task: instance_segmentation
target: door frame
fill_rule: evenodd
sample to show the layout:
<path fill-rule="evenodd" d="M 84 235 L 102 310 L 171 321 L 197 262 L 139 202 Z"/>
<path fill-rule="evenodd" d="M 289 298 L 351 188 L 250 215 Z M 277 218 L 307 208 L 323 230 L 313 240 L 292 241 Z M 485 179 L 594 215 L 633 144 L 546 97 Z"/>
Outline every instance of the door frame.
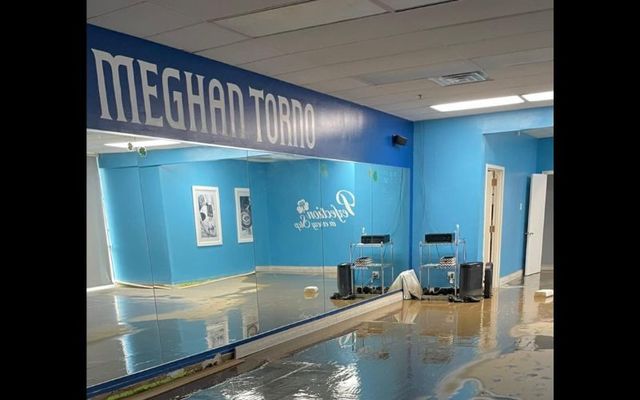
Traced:
<path fill-rule="evenodd" d="M 528 276 L 538 274 L 542 271 L 542 254 L 544 235 L 544 223 L 546 207 L 546 193 L 548 181 L 548 171 L 541 173 L 535 173 L 530 175 L 529 194 L 529 200 L 527 216 L 526 215 L 527 223 L 527 228 L 525 234 L 525 246 L 523 274 L 524 276 Z M 540 238 L 540 265 L 538 269 L 536 262 L 535 267 L 530 267 L 528 272 L 529 260 L 534 257 L 530 257 L 531 248 L 530 237 L 532 228 L 531 219 L 531 215 L 534 204 L 532 200 L 534 193 L 533 187 L 534 185 L 534 179 L 536 175 L 544 179 L 545 183 L 541 186 L 544 191 L 544 196 L 542 200 L 543 204 L 541 209 L 542 213 L 541 217 L 542 221 L 542 233 L 538 233 Z M 537 272 L 531 272 L 531 269 L 537 269 Z"/>
<path fill-rule="evenodd" d="M 486 201 L 489 188 L 487 184 L 487 176 L 491 170 L 499 171 L 502 178 L 498 180 L 497 195 L 495 201 L 497 208 L 495 211 L 494 218 L 496 229 L 494 233 L 494 237 L 496 248 L 496 253 L 493 259 L 493 266 L 492 287 L 500 287 L 501 248 L 501 244 L 503 221 L 504 195 L 504 190 L 506 174 L 506 170 L 504 166 L 486 163 L 485 167 L 483 201 L 483 242 L 482 246 L 483 252 L 483 264 L 487 262 L 488 256 L 485 245 L 488 240 L 487 234 L 489 221 L 487 218 L 487 205 Z"/>

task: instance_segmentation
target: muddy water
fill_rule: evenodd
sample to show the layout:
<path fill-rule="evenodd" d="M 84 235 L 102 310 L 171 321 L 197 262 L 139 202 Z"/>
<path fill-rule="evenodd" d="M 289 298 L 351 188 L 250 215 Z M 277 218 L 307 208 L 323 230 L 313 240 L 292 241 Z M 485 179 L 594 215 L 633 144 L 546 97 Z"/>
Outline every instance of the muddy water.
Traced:
<path fill-rule="evenodd" d="M 184 397 L 191 399 L 485 399 L 553 399 L 553 299 L 539 300 L 534 298 L 534 291 L 540 288 L 552 288 L 552 277 L 545 273 L 502 288 L 492 298 L 476 303 L 459 303 L 404 301 L 401 311 L 374 321 L 364 322 L 354 330 L 283 358 L 269 362 L 259 368 L 231 378 L 219 384 Z"/>

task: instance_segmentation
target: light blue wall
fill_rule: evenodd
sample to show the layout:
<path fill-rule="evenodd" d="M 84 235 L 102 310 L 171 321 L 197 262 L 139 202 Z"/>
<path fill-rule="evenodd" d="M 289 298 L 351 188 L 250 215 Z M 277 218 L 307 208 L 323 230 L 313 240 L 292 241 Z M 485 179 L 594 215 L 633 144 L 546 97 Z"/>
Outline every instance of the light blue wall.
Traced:
<path fill-rule="evenodd" d="M 268 240 L 270 252 L 271 265 L 278 266 L 323 266 L 322 249 L 322 231 L 310 229 L 297 230 L 294 225 L 299 219 L 296 209 L 298 201 L 302 199 L 307 200 L 311 211 L 316 206 L 320 206 L 321 202 L 319 167 L 319 159 L 306 159 L 304 160 L 280 161 L 268 164 L 266 177 L 268 202 L 269 208 L 265 213 L 269 231 L 268 238 L 254 238 L 254 240 Z"/>
<path fill-rule="evenodd" d="M 110 238 L 114 277 L 116 281 L 133 283 L 152 284 L 153 280 L 148 251 L 146 224 L 140 187 L 140 176 L 137 168 L 120 168 L 116 169 L 101 169 L 100 173 L 104 199 L 105 212 Z"/>
<path fill-rule="evenodd" d="M 249 173 L 252 215 L 254 235 L 254 249 L 256 266 L 266 266 L 271 265 L 271 261 L 269 240 L 265 239 L 269 237 L 269 217 L 271 208 L 269 202 L 269 197 L 267 191 L 269 186 L 268 177 L 268 163 L 253 162 L 249 162 Z"/>
<path fill-rule="evenodd" d="M 503 166 L 505 170 L 504 199 L 503 206 L 503 225 L 501 247 L 501 262 L 500 271 L 502 277 L 523 268 L 524 264 L 525 238 L 524 234 L 526 226 L 529 195 L 530 175 L 536 172 L 538 140 L 526 135 L 518 135 L 513 133 L 486 135 L 486 162 L 492 164 Z"/>
<path fill-rule="evenodd" d="M 409 266 L 409 170 L 396 167 L 323 160 L 300 160 L 269 163 L 263 167 L 266 171 L 260 173 L 268 183 L 267 194 L 269 234 L 267 238 L 255 232 L 255 245 L 269 248 L 270 266 L 334 266 L 350 260 L 349 244 L 359 242 L 363 227 L 367 234 L 391 234 L 394 245 L 395 275 Z M 297 230 L 293 223 L 300 221 L 300 215 L 296 210 L 297 202 L 303 199 L 309 203 L 310 210 L 317 208 L 332 209 L 332 205 L 339 209 L 343 207 L 337 202 L 336 193 L 341 190 L 347 190 L 355 196 L 354 216 L 349 216 L 344 223 L 334 220 L 336 226 Z M 262 179 L 255 180 L 252 174 L 252 193 L 261 191 L 253 184 L 261 184 Z M 259 215 L 257 201 L 254 196 L 254 212 Z M 390 285 L 392 277 L 387 275 L 385 284 Z M 371 256 L 371 250 L 367 250 L 362 254 Z M 258 255 L 267 252 L 256 249 Z M 267 259 L 259 255 L 258 260 Z M 360 256 L 358 251 L 353 257 Z M 363 279 L 369 279 L 368 273 Z"/>
<path fill-rule="evenodd" d="M 416 122 L 414 126 L 414 148 L 413 237 L 415 242 L 412 246 L 414 268 L 419 264 L 418 242 L 427 232 L 453 232 L 456 224 L 460 224 L 461 234 L 467 241 L 467 255 L 469 261 L 482 260 L 482 235 L 485 152 L 484 134 L 546 127 L 553 126 L 553 107 L 545 107 Z M 508 269 L 502 269 L 501 274 L 505 274 Z"/>
<path fill-rule="evenodd" d="M 101 155 L 100 162 L 114 263 L 114 271 L 117 280 L 135 283 L 173 284 L 209 278 L 213 278 L 251 272 L 254 264 L 252 243 L 238 243 L 235 216 L 235 200 L 234 187 L 248 187 L 247 161 L 223 159 L 244 154 L 234 150 L 228 150 L 223 154 L 216 150 L 194 148 L 157 151 L 146 159 L 132 158 L 126 153 Z M 223 246 L 197 246 L 192 203 L 192 189 L 194 185 L 219 187 L 223 241 Z M 221 159 L 209 161 L 189 161 L 205 159 L 207 154 Z M 143 165 L 161 163 L 165 161 L 181 163 L 147 166 Z"/>
<path fill-rule="evenodd" d="M 553 170 L 554 162 L 554 138 L 546 138 L 542 139 L 537 139 L 537 172 Z"/>
<path fill-rule="evenodd" d="M 191 163 L 172 164 L 160 166 L 160 181 L 165 209 L 167 244 L 170 256 L 172 283 L 177 283 L 200 279 L 221 277 L 249 272 L 253 271 L 253 247 L 251 243 L 238 243 L 237 238 L 235 199 L 234 188 L 248 188 L 247 162 L 243 160 L 217 160 Z M 223 244 L 218 246 L 197 246 L 196 240 L 192 190 L 193 185 L 218 187 L 220 200 L 220 208 Z"/>
<path fill-rule="evenodd" d="M 146 167 L 144 168 L 138 168 L 141 179 L 141 190 L 143 201 L 143 209 L 147 231 L 147 243 L 149 251 L 149 258 L 151 263 L 154 281 L 157 283 L 172 283 L 172 269 L 170 261 L 170 244 L 167 237 L 167 216 L 165 212 L 163 193 L 162 194 L 161 172 L 159 167 Z M 124 239 L 129 240 L 126 236 Z"/>
<path fill-rule="evenodd" d="M 220 152 L 214 149 L 191 148 L 149 152 L 148 158 L 140 158 L 134 153 L 103 154 L 100 159 L 101 170 L 105 178 L 105 192 L 111 195 L 117 204 L 108 199 L 110 224 L 115 228 L 111 236 L 114 247 L 116 277 L 127 275 L 129 282 L 144 283 L 173 284 L 250 272 L 254 266 L 332 266 L 349 261 L 349 244 L 358 242 L 363 228 L 368 234 L 390 233 L 394 242 L 395 275 L 408 266 L 409 220 L 409 170 L 396 167 L 315 159 L 281 160 L 274 162 L 250 162 L 230 158 L 243 156 L 236 151 Z M 196 242 L 192 202 L 192 189 L 194 185 L 219 187 L 224 245 L 197 247 Z M 301 219 L 296 209 L 298 200 L 306 200 L 312 211 L 318 208 L 343 208 L 336 199 L 336 191 L 347 190 L 355 195 L 354 216 L 349 216 L 343 224 L 334 219 L 335 227 L 299 230 L 293 225 Z M 247 187 L 251 190 L 254 225 L 254 243 L 237 243 L 234 191 L 235 187 Z M 121 229 L 131 222 L 133 213 L 137 218 L 135 229 Z M 136 258 L 135 269 L 130 266 L 130 255 L 134 251 Z M 392 277 L 387 274 L 386 285 L 391 283 Z"/>

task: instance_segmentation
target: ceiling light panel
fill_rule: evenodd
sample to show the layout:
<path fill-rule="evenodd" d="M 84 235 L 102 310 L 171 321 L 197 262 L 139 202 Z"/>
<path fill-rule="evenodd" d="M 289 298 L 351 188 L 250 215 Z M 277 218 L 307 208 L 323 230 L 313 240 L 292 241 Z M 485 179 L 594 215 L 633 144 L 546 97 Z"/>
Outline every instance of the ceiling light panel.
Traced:
<path fill-rule="evenodd" d="M 257 37 L 301 29 L 369 16 L 387 12 L 383 8 L 367 0 L 320 0 L 240 16 L 226 19 L 216 20 L 214 23 L 252 37 Z"/>
<path fill-rule="evenodd" d="M 152 147 L 167 146 L 177 144 L 181 142 L 170 140 L 155 140 L 137 141 L 126 142 L 105 143 L 105 146 L 107 146 L 127 149 L 130 143 L 135 147 Z"/>
<path fill-rule="evenodd" d="M 431 106 L 431 108 L 441 112 L 447 112 L 464 110 L 494 107 L 522 103 L 525 101 L 518 96 L 506 96 L 504 97 L 499 97 L 466 101 L 451 103 L 440 104 Z"/>
<path fill-rule="evenodd" d="M 540 101 L 553 100 L 554 96 L 554 95 L 553 91 L 548 91 L 544 92 L 541 92 L 522 95 L 526 100 L 531 102 Z"/>

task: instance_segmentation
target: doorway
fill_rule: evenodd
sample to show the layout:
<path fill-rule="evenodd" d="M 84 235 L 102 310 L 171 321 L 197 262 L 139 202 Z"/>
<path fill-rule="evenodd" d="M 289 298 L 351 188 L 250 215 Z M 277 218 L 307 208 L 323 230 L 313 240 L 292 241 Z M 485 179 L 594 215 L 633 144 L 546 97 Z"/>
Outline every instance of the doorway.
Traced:
<path fill-rule="evenodd" d="M 483 243 L 483 256 L 484 266 L 488 263 L 493 263 L 492 287 L 500 287 L 500 263 L 503 209 L 504 183 L 505 167 L 486 163 L 485 174 L 485 191 L 484 214 Z"/>
<path fill-rule="evenodd" d="M 550 229 L 552 231 L 553 221 L 544 221 L 549 217 L 546 216 L 547 202 L 547 194 L 549 179 L 550 176 L 552 184 L 554 175 L 543 173 L 541 174 L 532 174 L 530 188 L 528 219 L 526 237 L 525 268 L 524 275 L 530 275 L 535 274 L 540 272 L 543 264 L 543 248 L 545 232 Z M 546 254 L 547 258 L 552 258 L 553 254 Z M 545 224 L 550 227 L 545 229 Z"/>
<path fill-rule="evenodd" d="M 554 240 L 553 236 L 554 232 L 554 178 L 553 171 L 544 173 L 547 174 L 547 185 L 545 209 L 545 213 L 543 233 L 542 262 L 541 270 L 552 270 L 554 267 Z"/>

